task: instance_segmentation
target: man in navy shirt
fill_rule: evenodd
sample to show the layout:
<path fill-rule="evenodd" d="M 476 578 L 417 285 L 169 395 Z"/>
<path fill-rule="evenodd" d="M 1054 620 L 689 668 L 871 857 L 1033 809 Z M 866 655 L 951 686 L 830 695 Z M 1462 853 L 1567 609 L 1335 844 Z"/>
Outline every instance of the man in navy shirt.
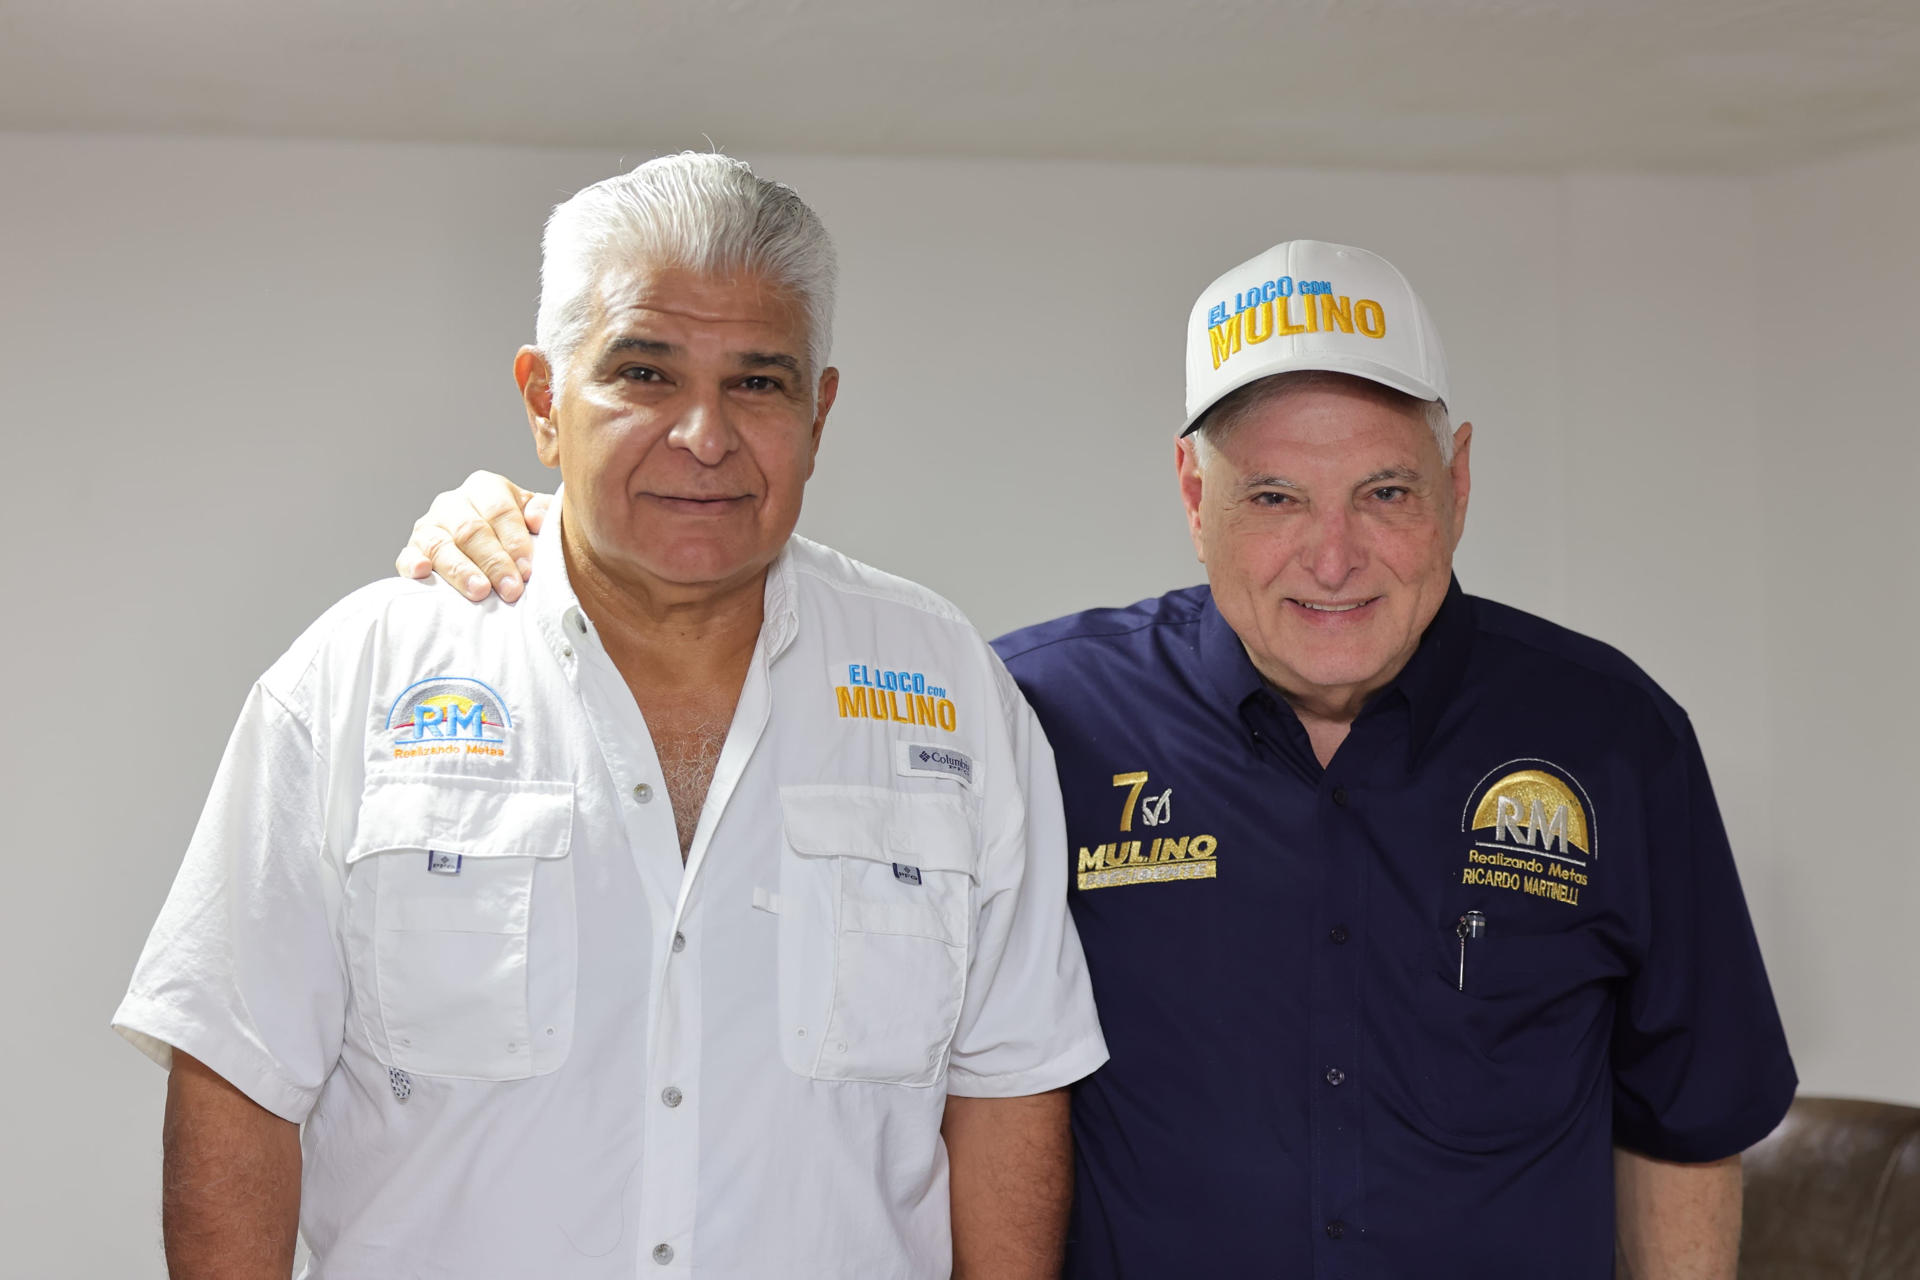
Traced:
<path fill-rule="evenodd" d="M 995 645 L 1038 713 L 1056 754 L 1073 857 L 1072 904 L 1112 1057 L 1073 1097 L 1078 1174 L 1067 1275 L 1093 1277 L 1610 1277 L 1618 1250 L 1635 1277 L 1732 1277 L 1739 1243 L 1740 1153 L 1782 1117 L 1797 1084 L 1699 748 L 1684 712 L 1623 655 L 1595 641 L 1460 590 L 1450 571 L 1468 507 L 1470 424 L 1450 425 L 1444 355 L 1425 308 L 1397 270 L 1366 250 L 1296 240 L 1227 272 L 1197 302 L 1188 328 L 1188 419 L 1177 459 L 1191 534 L 1209 582 L 1122 609 L 1092 610 L 1010 634 Z M 513 564 L 483 527 L 468 549 L 498 583 Z M 465 500 L 506 505 L 493 478 L 475 476 Z M 449 545 L 436 563 L 462 582 L 477 571 Z M 415 541 L 454 520 L 439 503 Z"/>
<path fill-rule="evenodd" d="M 1073 1101 L 1080 1174 L 1069 1275 L 1609 1277 L 1617 1235 L 1636 1276 L 1731 1276 L 1738 1248 L 1739 1153 L 1779 1121 L 1796 1082 L 1700 751 L 1685 713 L 1623 655 L 1595 641 L 1460 590 L 1450 574 L 1469 499 L 1470 424 L 1450 430 L 1443 354 L 1424 307 L 1392 266 L 1359 249 L 1292 241 L 1226 274 L 1201 297 L 1188 328 L 1188 422 L 1177 464 L 1191 533 L 1210 585 L 1038 625 L 996 642 L 1054 745 L 1076 864 L 1071 898 L 1112 1057 Z"/>

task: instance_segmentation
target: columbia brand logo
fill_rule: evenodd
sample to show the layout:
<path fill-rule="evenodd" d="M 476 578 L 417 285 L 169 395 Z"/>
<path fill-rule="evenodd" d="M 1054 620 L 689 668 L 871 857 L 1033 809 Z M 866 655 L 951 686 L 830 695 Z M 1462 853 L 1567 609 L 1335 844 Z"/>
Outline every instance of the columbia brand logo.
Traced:
<path fill-rule="evenodd" d="M 919 867 L 895 863 L 892 867 L 893 873 L 896 878 L 904 883 L 915 885 L 922 885 L 922 874 Z"/>
<path fill-rule="evenodd" d="M 904 761 L 905 768 L 912 773 L 951 777 L 971 785 L 973 769 L 972 758 L 962 752 L 930 744 L 912 744 L 907 746 Z"/>

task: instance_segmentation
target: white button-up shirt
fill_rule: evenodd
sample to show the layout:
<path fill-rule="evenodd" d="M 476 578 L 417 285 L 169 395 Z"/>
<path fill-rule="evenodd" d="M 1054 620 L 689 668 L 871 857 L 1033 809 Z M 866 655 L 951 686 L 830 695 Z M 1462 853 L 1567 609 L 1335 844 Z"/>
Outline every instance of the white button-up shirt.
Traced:
<path fill-rule="evenodd" d="M 253 688 L 185 860 L 114 1024 L 161 1063 L 178 1046 L 305 1133 L 301 1219 L 314 1277 L 900 1277 L 946 1277 L 950 1264 L 947 1163 L 939 1132 L 946 1096 L 1015 1097 L 1069 1084 L 1105 1060 L 1079 945 L 1065 909 L 1067 854 L 1052 756 L 1031 711 L 986 644 L 951 604 L 796 536 L 767 575 L 762 630 L 686 863 L 647 725 L 567 582 L 555 510 L 521 603 L 472 606 L 445 587 L 387 581 L 354 594 L 325 615 Z"/>

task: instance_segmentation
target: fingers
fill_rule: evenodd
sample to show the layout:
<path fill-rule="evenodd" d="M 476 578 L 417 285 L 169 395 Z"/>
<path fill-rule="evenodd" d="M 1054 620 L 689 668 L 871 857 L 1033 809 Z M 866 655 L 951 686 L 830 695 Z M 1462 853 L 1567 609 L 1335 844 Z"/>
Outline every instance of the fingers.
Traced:
<path fill-rule="evenodd" d="M 492 589 L 488 578 L 476 563 L 463 552 L 456 536 L 461 531 L 471 533 L 475 527 L 487 527 L 483 520 L 458 521 L 454 530 L 439 522 L 446 518 L 440 511 L 442 500 L 458 496 L 443 493 L 435 502 L 435 509 L 416 523 L 409 545 L 402 557 L 412 554 L 425 557 L 434 572 L 469 599 L 478 602 L 485 599 Z"/>
<path fill-rule="evenodd" d="M 532 535 L 521 509 L 532 495 L 502 475 L 478 470 L 469 476 L 458 492 L 488 527 L 484 530 L 475 529 L 472 540 L 462 535 L 462 530 L 454 528 L 455 537 L 465 554 L 475 562 L 506 601 L 516 600 L 524 577 L 530 572 L 533 550 Z"/>
<path fill-rule="evenodd" d="M 515 559 L 530 563 L 531 541 L 518 517 L 517 505 L 512 508 L 512 525 L 525 549 L 517 558 L 495 524 L 503 518 L 495 511 L 474 506 L 470 496 L 464 489 L 454 495 L 440 524 L 449 532 L 457 548 L 505 601 L 512 602 L 521 594 L 524 580 Z M 484 599 L 485 587 L 479 591 L 479 597 Z"/>
<path fill-rule="evenodd" d="M 394 563 L 396 574 L 404 578 L 423 579 L 431 573 L 433 567 L 431 559 L 415 548 L 410 542 L 397 555 Z"/>
<path fill-rule="evenodd" d="M 540 532 L 554 496 L 546 493 L 532 493 L 528 496 L 522 512 L 528 527 L 535 535 Z"/>
<path fill-rule="evenodd" d="M 507 603 L 519 599 L 531 569 L 534 535 L 543 524 L 552 496 L 530 492 L 497 473 L 476 471 L 458 489 L 437 495 L 425 516 L 416 522 L 409 544 L 396 556 L 395 569 L 401 576 L 421 578 L 431 570 L 476 603 L 496 590 Z"/>

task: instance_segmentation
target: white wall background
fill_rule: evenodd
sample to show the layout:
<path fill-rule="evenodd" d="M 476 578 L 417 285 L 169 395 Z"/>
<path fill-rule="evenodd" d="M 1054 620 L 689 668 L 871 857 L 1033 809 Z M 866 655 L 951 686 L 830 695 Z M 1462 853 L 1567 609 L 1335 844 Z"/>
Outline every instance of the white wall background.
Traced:
<path fill-rule="evenodd" d="M 1426 176 L 1119 165 L 750 157 L 809 196 L 836 234 L 845 266 L 836 356 L 845 378 L 802 530 L 950 594 L 987 632 L 1196 580 L 1171 477 L 1182 325 L 1194 295 L 1221 270 L 1285 236 L 1320 236 L 1379 249 L 1415 279 L 1447 337 L 1460 412 L 1476 421 L 1475 500 L 1459 571 L 1467 586 L 1619 643 L 1690 708 L 1702 734 L 1807 1090 L 1920 1102 L 1920 872 L 1901 813 L 1920 771 L 1912 650 L 1920 615 L 1920 441 L 1908 371 L 1920 342 L 1920 148 L 1754 178 Z M 507 149 L 0 135 L 0 330 L 12 523 L 5 627 L 8 911 L 0 951 L 14 1039 L 0 1074 L 0 1277 L 156 1277 L 160 1075 L 105 1026 L 172 875 L 246 686 L 327 602 L 385 569 L 411 518 L 433 493 L 481 464 L 537 480 L 508 364 L 531 329 L 540 220 L 557 198 L 644 155 Z"/>
<path fill-rule="evenodd" d="M 1764 898 L 1775 985 L 1804 1079 L 1912 1101 L 1920 1100 L 1920 851 L 1905 815 L 1920 786 L 1920 464 L 1920 323 L 1913 308 L 1920 297 L 1920 146 L 1798 169 L 1756 183 L 1755 202 L 1760 501 L 1766 598 L 1755 628 L 1767 646 L 1761 684 L 1773 801 Z"/>

